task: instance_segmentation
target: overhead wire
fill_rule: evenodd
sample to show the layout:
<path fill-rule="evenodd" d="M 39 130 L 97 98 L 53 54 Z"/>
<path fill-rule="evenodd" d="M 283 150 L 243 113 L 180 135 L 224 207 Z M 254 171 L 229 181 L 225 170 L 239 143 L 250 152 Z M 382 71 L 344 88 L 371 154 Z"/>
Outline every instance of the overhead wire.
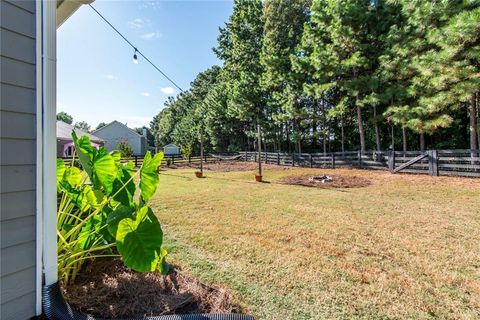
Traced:
<path fill-rule="evenodd" d="M 134 58 L 136 58 L 136 53 L 137 53 L 141 56 L 152 66 L 164 77 L 172 84 L 181 92 L 184 92 L 182 88 L 172 79 L 155 64 L 129 40 L 104 16 L 91 4 L 88 4 L 93 11 L 105 22 L 122 38 L 125 42 L 133 48 L 135 52 L 134 54 Z"/>

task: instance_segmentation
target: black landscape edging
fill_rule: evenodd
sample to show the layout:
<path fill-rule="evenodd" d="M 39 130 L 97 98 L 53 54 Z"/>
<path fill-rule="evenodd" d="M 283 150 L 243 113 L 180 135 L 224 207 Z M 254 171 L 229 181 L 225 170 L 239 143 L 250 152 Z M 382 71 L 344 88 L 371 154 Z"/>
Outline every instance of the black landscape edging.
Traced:
<path fill-rule="evenodd" d="M 54 284 L 43 287 L 42 297 L 43 313 L 47 320 L 106 320 L 108 319 L 97 318 L 72 309 L 72 308 L 64 299 L 58 282 L 54 283 Z M 131 318 L 115 319 L 118 320 L 254 320 L 253 316 L 238 314 L 188 314 L 184 315 L 169 315 Z"/>

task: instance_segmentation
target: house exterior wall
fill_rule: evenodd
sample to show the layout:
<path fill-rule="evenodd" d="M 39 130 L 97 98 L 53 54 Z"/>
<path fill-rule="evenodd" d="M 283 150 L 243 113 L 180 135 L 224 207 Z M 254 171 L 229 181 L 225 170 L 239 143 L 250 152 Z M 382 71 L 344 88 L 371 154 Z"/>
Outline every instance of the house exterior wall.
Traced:
<path fill-rule="evenodd" d="M 36 154 L 36 29 L 35 2 L 26 0 L 0 0 L 0 97 L 0 203 L 0 316 L 1 320 L 20 319 L 28 319 L 36 314 Z"/>
<path fill-rule="evenodd" d="M 146 145 L 145 141 L 141 141 L 146 139 L 135 132 L 133 130 L 118 122 L 114 122 L 92 133 L 96 136 L 106 141 L 104 145 L 107 150 L 112 151 L 118 149 L 118 143 L 123 140 L 126 140 L 132 146 L 134 155 L 144 155 L 146 150 Z"/>
<path fill-rule="evenodd" d="M 180 154 L 180 148 L 177 146 L 173 144 L 169 144 L 169 145 L 164 146 L 164 154 L 167 155 L 176 155 Z"/>

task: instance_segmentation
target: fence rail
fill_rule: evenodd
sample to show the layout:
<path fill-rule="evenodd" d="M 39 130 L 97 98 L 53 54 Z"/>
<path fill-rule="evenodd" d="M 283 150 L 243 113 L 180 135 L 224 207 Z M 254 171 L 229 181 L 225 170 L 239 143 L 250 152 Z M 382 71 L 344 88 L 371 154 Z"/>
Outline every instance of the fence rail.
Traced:
<path fill-rule="evenodd" d="M 359 151 L 335 152 L 331 153 L 280 153 L 262 152 L 260 156 L 262 163 L 271 164 L 296 167 L 328 168 L 349 167 L 376 170 L 390 170 L 391 173 L 400 172 L 427 174 L 436 176 L 441 175 L 476 177 L 480 177 L 480 150 L 458 149 L 454 150 L 403 151 L 367 151 L 362 153 Z M 243 151 L 238 154 L 242 155 L 241 161 L 258 161 L 258 152 Z"/>
<path fill-rule="evenodd" d="M 164 157 L 162 161 L 161 166 L 167 166 L 179 164 L 196 163 L 200 163 L 200 155 L 193 155 L 186 159 L 181 155 L 169 155 Z M 142 155 L 134 155 L 130 157 L 121 158 L 121 163 L 125 163 L 131 161 L 134 163 L 135 167 L 139 167 L 143 164 L 144 156 Z M 67 166 L 71 165 L 72 161 L 78 161 L 77 156 L 74 160 L 72 157 L 62 157 L 62 158 Z M 216 161 L 217 159 L 209 155 L 204 155 L 203 159 L 205 163 L 212 162 Z"/>
<path fill-rule="evenodd" d="M 364 152 L 354 151 L 323 153 L 296 153 L 262 152 L 260 158 L 263 163 L 284 166 L 320 168 L 343 168 L 348 167 L 375 170 L 388 170 L 393 173 L 398 172 L 429 174 L 435 176 L 444 175 L 453 176 L 476 177 L 480 178 L 480 150 L 460 149 L 448 150 L 406 151 L 368 151 Z M 200 163 L 200 155 L 193 155 L 186 159 L 182 155 L 164 156 L 161 166 Z M 238 155 L 238 161 L 258 161 L 258 152 L 246 151 L 235 153 L 220 153 L 224 156 Z M 139 168 L 143 163 L 143 156 L 134 156 L 127 158 L 121 158 L 122 162 L 132 161 Z M 204 154 L 204 163 L 222 161 L 218 156 L 216 157 L 211 154 Z M 71 164 L 72 158 L 63 158 L 67 165 Z"/>

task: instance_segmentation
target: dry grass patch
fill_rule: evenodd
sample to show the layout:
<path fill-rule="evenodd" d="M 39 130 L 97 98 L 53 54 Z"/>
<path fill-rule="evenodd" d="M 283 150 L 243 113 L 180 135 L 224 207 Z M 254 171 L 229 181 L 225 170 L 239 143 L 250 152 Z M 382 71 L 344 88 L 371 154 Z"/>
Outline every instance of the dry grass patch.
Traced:
<path fill-rule="evenodd" d="M 480 317 L 480 180 L 458 178 L 400 175 L 372 171 L 301 169 L 288 170 L 265 170 L 264 178 L 271 183 L 254 183 L 254 171 L 219 173 L 211 172 L 206 179 L 194 179 L 191 168 L 164 172 L 161 177 L 161 188 L 152 203 L 156 208 L 172 253 L 170 259 L 180 264 L 190 273 L 209 283 L 217 283 L 232 288 L 243 305 L 260 319 L 472 319 Z M 362 177 L 372 184 L 364 188 L 340 189 L 307 188 L 282 184 L 282 178 L 304 174 L 325 174 L 348 177 Z"/>

